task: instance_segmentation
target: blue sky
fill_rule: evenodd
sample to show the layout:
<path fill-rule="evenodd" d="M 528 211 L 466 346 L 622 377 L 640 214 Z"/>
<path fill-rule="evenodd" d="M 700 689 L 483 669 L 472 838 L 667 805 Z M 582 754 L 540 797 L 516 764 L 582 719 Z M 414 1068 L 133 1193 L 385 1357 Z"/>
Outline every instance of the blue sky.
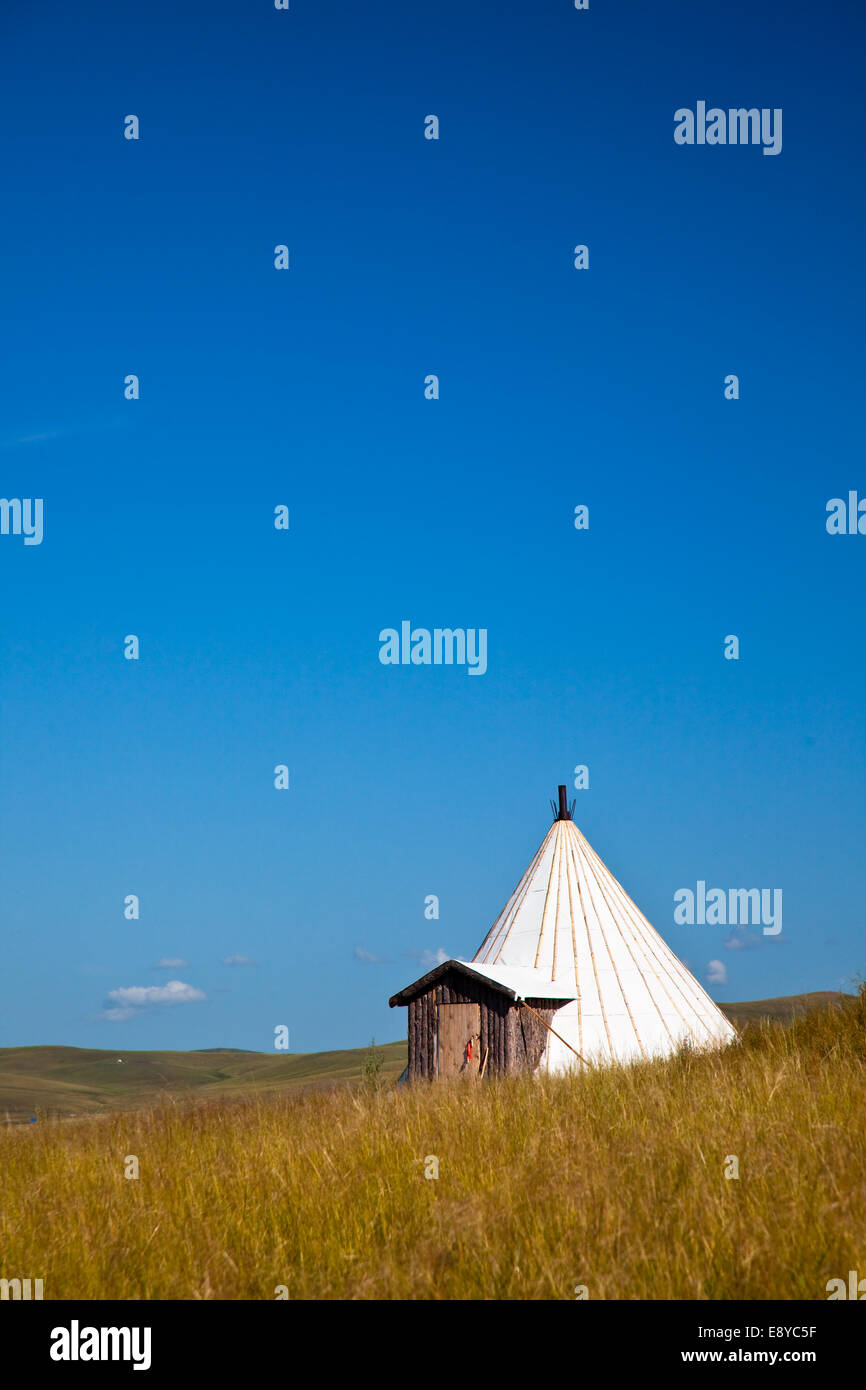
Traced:
<path fill-rule="evenodd" d="M 556 784 L 589 767 L 574 819 L 638 905 L 705 984 L 710 960 L 726 967 L 713 997 L 733 1000 L 840 987 L 864 968 L 863 537 L 826 534 L 826 501 L 865 487 L 861 396 L 864 364 L 862 14 L 860 6 L 615 4 L 400 4 L 300 3 L 281 13 L 261 3 L 5 5 L 0 23 L 0 155 L 3 169 L 0 496 L 44 498 L 43 544 L 0 534 L 1 1045 L 268 1048 L 280 1023 L 299 1052 L 401 1037 L 406 1017 L 386 1003 L 432 953 L 473 954 L 546 831 Z M 673 894 L 696 884 L 783 890 L 784 934 L 737 950 L 724 927 L 676 927 Z M 675 145 L 673 111 L 697 104 L 783 109 L 783 150 Z M 486 628 L 489 669 L 381 665 L 378 632 L 406 619 L 420 627 Z M 198 998 L 141 1008 L 113 991 L 159 989 L 177 978 Z M 723 659 L 726 634 L 740 636 L 740 660 Z M 575 244 L 589 245 L 590 269 L 573 269 Z M 274 270 L 275 245 L 290 246 L 290 270 Z M 126 374 L 140 376 L 141 399 L 124 400 Z M 726 374 L 739 375 L 740 400 L 723 399 Z M 140 637 L 140 660 L 123 659 L 126 634 Z M 273 530 L 276 505 L 290 507 L 290 530 Z M 274 790 L 275 765 L 290 767 L 290 790 Z M 128 893 L 140 896 L 140 920 L 123 918 Z M 439 895 L 440 919 L 424 919 L 425 895 Z M 122 138 L 128 113 L 141 121 L 139 141 Z M 423 139 L 429 113 L 440 116 L 440 140 Z M 427 374 L 439 375 L 440 399 L 424 399 Z M 587 532 L 572 524 L 579 503 L 591 509 Z"/>

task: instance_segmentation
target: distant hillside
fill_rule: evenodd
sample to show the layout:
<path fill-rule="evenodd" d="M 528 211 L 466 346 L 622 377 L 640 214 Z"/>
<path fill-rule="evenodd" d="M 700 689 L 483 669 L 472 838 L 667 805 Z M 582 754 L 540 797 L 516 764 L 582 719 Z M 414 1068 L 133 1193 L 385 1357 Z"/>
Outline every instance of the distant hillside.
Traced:
<path fill-rule="evenodd" d="M 359 1081 L 370 1048 L 307 1054 L 259 1053 L 237 1050 L 123 1052 L 81 1049 L 57 1045 L 0 1049 L 0 1120 L 28 1120 L 32 1116 L 70 1116 L 144 1107 L 173 1098 L 225 1098 L 277 1091 L 301 1085 Z M 375 1047 L 375 1055 L 382 1060 L 382 1076 L 397 1078 L 407 1063 L 407 1043 L 397 1042 Z"/>
<path fill-rule="evenodd" d="M 370 1048 L 303 1054 L 260 1053 L 219 1048 L 194 1051 L 114 1052 L 55 1046 L 0 1049 L 0 1120 L 27 1121 L 32 1117 L 67 1117 L 141 1108 L 176 1098 L 222 1099 L 283 1091 L 292 1087 L 358 1082 Z M 849 1006 L 854 997 L 825 991 L 780 998 L 718 1005 L 737 1027 L 764 1018 L 787 1022 L 810 1009 L 827 1005 Z M 399 1040 L 374 1049 L 382 1061 L 382 1076 L 396 1079 L 407 1063 L 407 1042 Z"/>
<path fill-rule="evenodd" d="M 722 1010 L 736 1027 L 765 1018 L 787 1023 L 793 1018 L 818 1007 L 850 1007 L 856 996 L 833 991 L 818 991 L 799 995 L 736 1003 L 719 1003 L 718 1007 Z"/>

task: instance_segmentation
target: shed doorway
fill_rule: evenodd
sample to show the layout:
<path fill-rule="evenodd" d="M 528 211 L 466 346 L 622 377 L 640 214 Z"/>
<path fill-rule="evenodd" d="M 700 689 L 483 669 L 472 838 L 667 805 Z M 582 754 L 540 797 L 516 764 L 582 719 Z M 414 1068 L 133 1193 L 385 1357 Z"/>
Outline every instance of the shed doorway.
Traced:
<path fill-rule="evenodd" d="M 438 1003 L 437 1008 L 436 1053 L 436 1075 L 441 1078 L 456 1076 L 478 1077 L 481 1062 L 480 1049 L 481 1009 L 479 1003 Z"/>

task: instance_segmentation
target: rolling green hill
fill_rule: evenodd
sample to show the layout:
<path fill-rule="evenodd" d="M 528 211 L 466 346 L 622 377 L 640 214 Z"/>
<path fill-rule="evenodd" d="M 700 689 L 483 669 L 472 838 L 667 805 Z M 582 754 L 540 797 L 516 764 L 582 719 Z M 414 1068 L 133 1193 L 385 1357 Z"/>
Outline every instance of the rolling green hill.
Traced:
<path fill-rule="evenodd" d="M 143 1107 L 175 1098 L 226 1098 L 278 1091 L 294 1086 L 359 1081 L 370 1048 L 309 1054 L 258 1053 L 238 1050 L 114 1052 L 58 1046 L 36 1046 L 0 1049 L 0 1120 L 27 1121 L 30 1117 L 71 1116 Z M 398 1042 L 375 1047 L 375 1056 L 382 1061 L 382 1076 L 396 1078 L 406 1065 L 407 1044 Z"/>
<path fill-rule="evenodd" d="M 0 1049 L 0 1121 L 25 1122 L 31 1118 L 70 1117 L 141 1108 L 175 1099 L 247 1097 L 296 1087 L 359 1082 L 370 1048 L 307 1054 L 260 1053 L 238 1050 L 112 1052 L 60 1046 L 35 1046 Z M 846 1007 L 854 997 L 825 991 L 781 998 L 719 1005 L 737 1027 L 765 1018 L 786 1022 L 813 1008 L 835 1004 Z M 375 1056 L 381 1060 L 383 1077 L 396 1079 L 407 1063 L 407 1046 L 404 1040 L 376 1047 Z"/>

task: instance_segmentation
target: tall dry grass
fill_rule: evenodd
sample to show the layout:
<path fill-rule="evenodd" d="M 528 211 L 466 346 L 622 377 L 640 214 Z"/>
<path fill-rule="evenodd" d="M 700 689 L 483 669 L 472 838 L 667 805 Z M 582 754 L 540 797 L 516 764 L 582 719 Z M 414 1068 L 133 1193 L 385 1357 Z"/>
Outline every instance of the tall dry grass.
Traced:
<path fill-rule="evenodd" d="M 46 1298 L 272 1299 L 279 1284 L 295 1299 L 571 1299 L 582 1284 L 593 1298 L 825 1299 L 827 1279 L 866 1269 L 866 994 L 851 1008 L 746 1029 L 742 1042 L 716 1055 L 681 1054 L 666 1061 L 563 1078 L 513 1079 L 476 1086 L 373 1087 L 299 1093 L 287 1098 L 185 1105 L 85 1120 L 8 1128 L 0 1134 L 0 1276 L 44 1278 Z M 423 1158 L 438 1157 L 439 1180 L 425 1179 Z M 139 1158 L 139 1180 L 124 1178 L 126 1155 Z M 726 1159 L 738 1157 L 740 1179 L 725 1179 Z"/>

